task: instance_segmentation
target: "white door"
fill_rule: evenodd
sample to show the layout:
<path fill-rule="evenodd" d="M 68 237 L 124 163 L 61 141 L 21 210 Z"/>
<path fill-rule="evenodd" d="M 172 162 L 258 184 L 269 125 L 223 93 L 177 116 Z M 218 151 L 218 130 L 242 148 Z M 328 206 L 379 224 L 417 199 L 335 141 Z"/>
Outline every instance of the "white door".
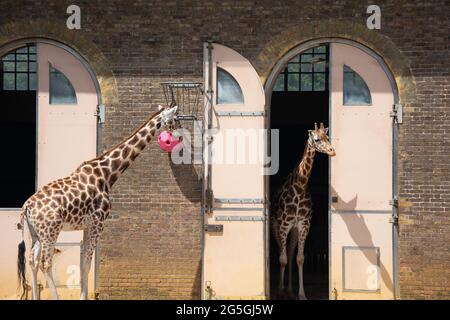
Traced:
<path fill-rule="evenodd" d="M 331 205 L 331 269 L 330 298 L 335 299 L 393 299 L 393 226 L 390 221 L 393 209 L 390 203 L 392 196 L 392 119 L 390 115 L 394 102 L 394 96 L 388 77 L 376 59 L 360 49 L 347 44 L 331 43 L 331 136 L 337 155 L 331 159 L 331 183 L 330 187 Z"/>
<path fill-rule="evenodd" d="M 38 61 L 38 144 L 37 154 L 38 162 L 38 188 L 53 180 L 67 176 L 72 172 L 83 162 L 96 156 L 97 122 L 96 112 L 98 100 L 96 89 L 93 80 L 83 64 L 73 55 L 64 49 L 50 44 L 41 43 L 37 44 Z M 82 231 L 63 231 L 58 239 L 57 246 L 60 252 L 55 255 L 53 265 L 55 281 L 60 295 L 64 298 L 79 298 L 80 288 L 79 278 L 80 252 L 83 235 Z M 94 289 L 94 261 L 89 276 L 89 289 L 91 299 Z M 42 293 L 45 298 L 49 293 L 46 287 Z M 44 278 L 41 283 L 45 283 Z"/>
<path fill-rule="evenodd" d="M 230 299 L 235 298 L 262 299 L 266 297 L 265 286 L 266 258 L 264 236 L 264 186 L 263 163 L 258 155 L 265 150 L 264 119 L 264 93 L 259 77 L 249 61 L 235 51 L 222 45 L 213 43 L 210 54 L 205 50 L 206 89 L 213 90 L 211 104 L 206 105 L 212 112 L 210 125 L 213 131 L 209 150 L 212 150 L 212 157 L 206 157 L 210 164 L 206 172 L 206 190 L 211 207 L 205 218 L 203 269 L 202 298 L 207 299 Z"/>

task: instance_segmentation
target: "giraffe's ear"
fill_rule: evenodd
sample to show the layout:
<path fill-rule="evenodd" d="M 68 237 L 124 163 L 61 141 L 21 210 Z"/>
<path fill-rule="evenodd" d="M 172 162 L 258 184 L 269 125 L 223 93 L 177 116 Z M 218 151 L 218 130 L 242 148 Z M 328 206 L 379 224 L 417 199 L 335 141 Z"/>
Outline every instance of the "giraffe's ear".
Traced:
<path fill-rule="evenodd" d="M 158 105 L 158 111 L 165 109 L 165 107 L 161 105 Z"/>
<path fill-rule="evenodd" d="M 325 134 L 327 134 L 329 129 L 330 128 L 324 128 Z"/>
<path fill-rule="evenodd" d="M 308 135 L 311 136 L 313 135 L 314 130 L 308 130 Z"/>

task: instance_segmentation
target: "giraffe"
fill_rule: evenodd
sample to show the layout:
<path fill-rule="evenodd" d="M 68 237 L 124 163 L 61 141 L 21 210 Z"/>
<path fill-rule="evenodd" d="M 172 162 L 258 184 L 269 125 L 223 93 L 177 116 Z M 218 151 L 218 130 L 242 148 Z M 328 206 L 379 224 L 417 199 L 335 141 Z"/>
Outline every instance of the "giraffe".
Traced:
<path fill-rule="evenodd" d="M 38 270 L 42 271 L 45 277 L 53 299 L 59 299 L 52 275 L 52 261 L 58 236 L 62 230 L 83 230 L 83 260 L 80 266 L 81 300 L 87 299 L 88 291 L 88 276 L 91 264 L 93 252 L 102 233 L 105 221 L 108 216 L 111 207 L 109 195 L 111 189 L 118 178 L 129 166 L 150 142 L 158 129 L 174 130 L 179 127 L 179 122 L 176 116 L 177 106 L 159 106 L 159 111 L 154 114 L 130 135 L 117 145 L 109 149 L 96 158 L 83 162 L 73 173 L 66 177 L 49 183 L 41 188 L 24 203 L 22 209 L 18 226 L 22 231 L 22 241 L 19 245 L 18 260 L 18 270 L 19 280 L 23 291 L 21 299 L 26 296 L 27 286 L 25 272 L 25 266 L 27 261 L 32 271 L 32 298 L 37 299 L 38 295 L 37 276 Z"/>
<path fill-rule="evenodd" d="M 298 296 L 300 300 L 306 300 L 303 283 L 304 244 L 309 231 L 312 211 L 312 203 L 308 185 L 309 178 L 312 171 L 313 164 L 316 151 L 324 153 L 334 157 L 336 154 L 327 136 L 328 129 L 321 122 L 319 129 L 316 123 L 314 123 L 315 130 L 308 130 L 308 137 L 302 158 L 298 166 L 293 170 L 277 193 L 274 198 L 272 211 L 271 220 L 272 231 L 280 251 L 279 259 L 280 271 L 279 290 L 284 292 L 284 274 L 286 265 L 288 265 L 288 290 L 292 292 L 292 284 L 291 277 L 292 263 L 295 246 L 298 245 L 298 250 L 296 258 L 299 272 L 299 289 Z M 286 247 L 288 235 L 291 231 L 288 255 L 286 252 Z"/>

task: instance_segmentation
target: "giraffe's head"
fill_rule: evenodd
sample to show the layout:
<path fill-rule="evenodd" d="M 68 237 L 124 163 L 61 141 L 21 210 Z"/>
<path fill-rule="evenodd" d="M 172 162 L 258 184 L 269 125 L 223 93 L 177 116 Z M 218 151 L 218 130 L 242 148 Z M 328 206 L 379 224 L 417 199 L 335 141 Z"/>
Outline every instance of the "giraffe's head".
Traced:
<path fill-rule="evenodd" d="M 314 130 L 308 130 L 309 137 L 308 140 L 308 144 L 317 151 L 323 153 L 327 154 L 330 156 L 335 156 L 336 154 L 335 150 L 334 149 L 329 140 L 329 137 L 327 136 L 328 128 L 324 128 L 324 127 L 323 123 L 320 123 L 320 127 L 318 129 L 317 123 L 314 124 L 315 128 Z"/>
<path fill-rule="evenodd" d="M 162 130 L 173 131 L 181 127 L 179 119 L 177 117 L 177 112 L 178 108 L 175 104 L 175 106 L 169 105 L 171 106 L 163 106 L 159 105 L 159 110 L 163 109 L 163 110 L 160 114 L 160 121 Z"/>

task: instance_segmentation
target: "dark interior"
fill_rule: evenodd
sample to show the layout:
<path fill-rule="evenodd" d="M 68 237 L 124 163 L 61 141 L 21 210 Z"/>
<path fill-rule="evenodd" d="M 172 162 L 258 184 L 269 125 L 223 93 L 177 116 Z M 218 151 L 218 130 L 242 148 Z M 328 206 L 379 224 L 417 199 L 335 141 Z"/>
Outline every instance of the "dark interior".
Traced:
<path fill-rule="evenodd" d="M 36 92 L 35 88 L 29 86 L 29 71 L 23 68 L 24 72 L 20 72 L 21 76 L 17 77 L 17 70 L 22 70 L 17 65 L 17 61 L 14 62 L 14 52 L 10 61 L 6 61 L 3 56 L 0 66 L 1 75 L 0 80 L 0 104 L 1 108 L 0 125 L 0 143 L 1 147 L 0 166 L 2 173 L 0 176 L 0 208 L 21 208 L 25 200 L 35 192 L 36 168 Z M 4 84 L 5 73 L 14 74 L 17 80 L 16 87 L 8 88 L 8 84 Z M 16 63 L 15 71 L 7 72 L 4 68 L 5 62 L 11 64 Z M 26 53 L 20 55 L 19 60 L 23 56 L 25 61 Z"/>
<path fill-rule="evenodd" d="M 271 101 L 271 129 L 280 129 L 280 167 L 278 173 L 270 177 L 271 196 L 279 189 L 289 174 L 299 163 L 303 154 L 308 135 L 308 130 L 314 129 L 314 122 L 322 122 L 328 128 L 329 112 L 329 97 L 328 84 L 323 91 L 273 91 Z M 328 182 L 328 156 L 321 153 L 316 153 L 312 173 L 310 179 L 310 187 L 313 204 L 313 211 L 310 232 L 305 243 L 304 286 L 307 299 L 328 299 Z M 278 292 L 278 286 L 280 273 L 278 259 L 279 251 L 271 233 L 270 251 L 271 293 L 271 299 L 292 299 L 297 297 L 298 289 L 298 270 L 294 255 L 293 280 L 294 294 L 291 296 Z M 285 277 L 287 287 L 287 267 Z"/>

